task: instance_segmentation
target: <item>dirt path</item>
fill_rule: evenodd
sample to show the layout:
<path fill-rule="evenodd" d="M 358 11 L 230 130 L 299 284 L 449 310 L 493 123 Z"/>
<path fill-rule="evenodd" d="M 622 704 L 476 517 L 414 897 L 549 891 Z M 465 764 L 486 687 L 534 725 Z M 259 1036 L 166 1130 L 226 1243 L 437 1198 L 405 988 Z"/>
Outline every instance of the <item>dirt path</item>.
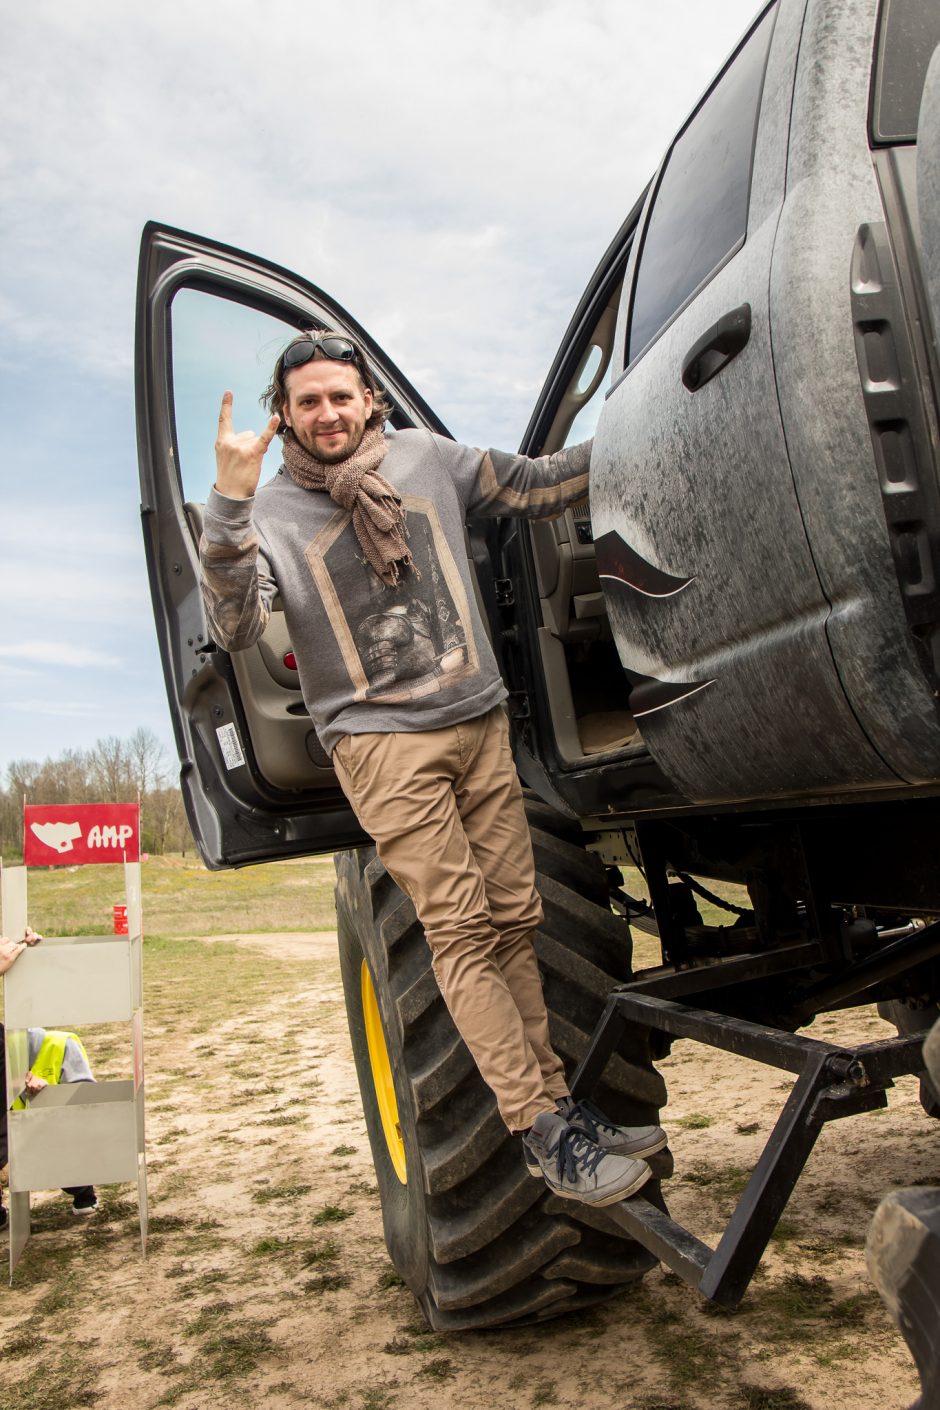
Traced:
<path fill-rule="evenodd" d="M 303 963 L 291 992 L 276 988 L 263 1008 L 200 1039 L 181 1031 L 148 1034 L 148 1157 L 153 1237 L 146 1262 L 138 1254 L 135 1204 L 109 1195 L 95 1220 L 72 1219 L 61 1196 L 37 1197 L 33 1237 L 12 1290 L 0 1292 L 0 1332 L 6 1352 L 0 1379 L 0 1410 L 93 1405 L 109 1410 L 166 1405 L 212 1410 L 242 1397 L 269 1410 L 352 1410 L 492 1410 L 492 1406 L 617 1410 L 904 1410 L 918 1391 L 909 1355 L 870 1287 L 861 1246 L 872 1209 L 887 1187 L 937 1178 L 937 1131 L 920 1112 L 913 1079 L 898 1083 L 889 1112 L 827 1126 L 743 1308 L 734 1315 L 716 1314 L 672 1276 L 656 1270 L 635 1294 L 577 1318 L 515 1332 L 443 1336 L 430 1334 L 389 1265 L 346 1029 L 333 934 L 217 937 Z M 683 1044 L 663 1066 L 672 1092 L 666 1116 L 678 1171 L 667 1192 L 673 1213 L 712 1242 L 785 1097 L 785 1074 Z M 853 1030 L 864 1041 L 887 1031 L 872 1014 Z M 826 1036 L 850 1037 L 848 1021 L 828 1019 Z"/>

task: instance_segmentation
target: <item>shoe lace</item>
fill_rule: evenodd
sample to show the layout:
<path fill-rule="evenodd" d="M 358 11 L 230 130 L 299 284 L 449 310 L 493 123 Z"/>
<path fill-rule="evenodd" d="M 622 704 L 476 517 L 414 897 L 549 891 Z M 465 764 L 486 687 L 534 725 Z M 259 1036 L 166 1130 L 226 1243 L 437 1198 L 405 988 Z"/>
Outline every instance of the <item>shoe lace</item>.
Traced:
<path fill-rule="evenodd" d="M 593 1174 L 605 1153 L 589 1139 L 581 1130 L 569 1125 L 561 1135 L 556 1154 L 559 1181 L 567 1180 L 572 1182 L 577 1179 L 579 1167 L 587 1175 Z"/>
<path fill-rule="evenodd" d="M 600 1133 L 599 1126 L 609 1127 L 610 1123 L 599 1110 L 589 1100 L 582 1100 L 573 1105 L 566 1118 L 570 1125 L 575 1126 L 579 1129 L 591 1140 L 596 1142 Z"/>

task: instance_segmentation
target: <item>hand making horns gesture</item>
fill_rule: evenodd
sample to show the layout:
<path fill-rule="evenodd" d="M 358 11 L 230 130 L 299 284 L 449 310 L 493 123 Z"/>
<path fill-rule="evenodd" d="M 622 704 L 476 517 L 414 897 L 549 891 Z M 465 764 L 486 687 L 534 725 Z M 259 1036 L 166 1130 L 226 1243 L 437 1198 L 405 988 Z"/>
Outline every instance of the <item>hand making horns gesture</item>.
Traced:
<path fill-rule="evenodd" d="M 223 396 L 220 411 L 218 437 L 215 444 L 217 468 L 216 488 L 221 494 L 238 499 L 250 498 L 255 494 L 260 476 L 263 457 L 276 433 L 280 420 L 278 415 L 272 415 L 262 433 L 258 435 L 252 431 L 234 432 L 232 422 L 233 392 L 226 390 Z"/>

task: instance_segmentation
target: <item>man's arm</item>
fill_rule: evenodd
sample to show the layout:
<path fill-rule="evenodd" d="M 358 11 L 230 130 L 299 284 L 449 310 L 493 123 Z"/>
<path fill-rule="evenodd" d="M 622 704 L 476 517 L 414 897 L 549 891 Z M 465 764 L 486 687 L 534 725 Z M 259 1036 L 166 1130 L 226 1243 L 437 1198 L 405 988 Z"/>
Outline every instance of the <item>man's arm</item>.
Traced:
<path fill-rule="evenodd" d="M 245 649 L 255 643 L 265 629 L 276 587 L 270 568 L 260 551 L 252 520 L 253 498 L 259 480 L 263 457 L 277 429 L 278 417 L 272 416 L 260 437 L 252 432 L 234 433 L 232 425 L 233 393 L 226 391 L 222 400 L 216 445 L 217 483 L 208 497 L 200 546 L 201 585 L 210 631 L 220 646 L 229 651 Z"/>
<path fill-rule="evenodd" d="M 508 516 L 534 518 L 558 516 L 568 505 L 588 498 L 591 440 L 542 457 L 532 458 L 493 450 L 475 451 L 476 465 L 466 501 L 468 516 L 473 517 Z"/>
<path fill-rule="evenodd" d="M 201 589 L 212 638 L 226 651 L 244 650 L 256 642 L 266 628 L 277 587 L 266 560 L 259 550 L 259 541 L 252 522 L 253 499 L 229 499 L 213 488 L 207 500 L 200 543 Z"/>

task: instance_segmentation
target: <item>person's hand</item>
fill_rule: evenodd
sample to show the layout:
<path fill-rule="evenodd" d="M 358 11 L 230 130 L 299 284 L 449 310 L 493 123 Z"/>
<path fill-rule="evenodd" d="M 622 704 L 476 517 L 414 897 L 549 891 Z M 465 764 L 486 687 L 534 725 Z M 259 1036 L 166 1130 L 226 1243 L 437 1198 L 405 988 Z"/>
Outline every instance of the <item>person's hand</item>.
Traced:
<path fill-rule="evenodd" d="M 29 926 L 27 926 L 24 934 L 22 943 L 28 946 L 32 946 L 42 941 L 43 936 L 35 931 Z"/>
<path fill-rule="evenodd" d="M 252 431 L 234 432 L 232 422 L 233 393 L 227 390 L 223 395 L 219 419 L 219 432 L 215 445 L 217 472 L 215 488 L 222 494 L 235 499 L 251 498 L 255 493 L 260 477 L 263 458 L 281 422 L 278 415 L 272 415 L 260 436 Z"/>
<path fill-rule="evenodd" d="M 11 941 L 6 937 L 0 937 L 0 974 L 6 973 L 18 957 L 26 949 L 26 942 Z"/>
<path fill-rule="evenodd" d="M 28 1072 L 24 1081 L 24 1091 L 31 1097 L 36 1096 L 42 1089 L 48 1085 L 47 1081 L 35 1075 L 31 1072 Z"/>

